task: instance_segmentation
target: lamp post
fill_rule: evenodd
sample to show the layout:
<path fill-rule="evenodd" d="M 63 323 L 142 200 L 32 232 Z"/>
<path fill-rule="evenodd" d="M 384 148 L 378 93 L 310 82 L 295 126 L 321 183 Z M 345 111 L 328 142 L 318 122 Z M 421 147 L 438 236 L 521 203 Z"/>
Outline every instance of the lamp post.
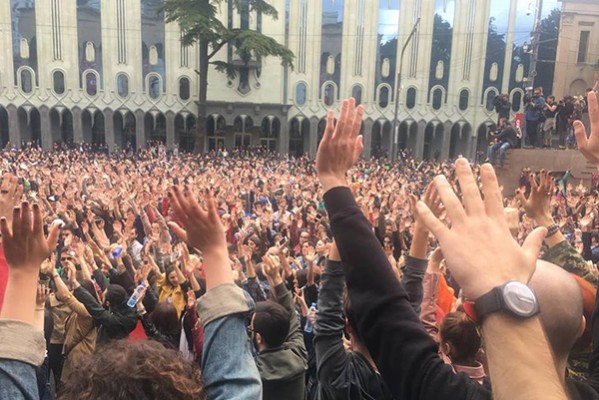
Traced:
<path fill-rule="evenodd" d="M 538 60 L 538 56 L 540 40 L 540 23 L 542 16 L 543 0 L 536 0 L 534 29 L 532 41 L 530 50 L 531 52 L 528 81 L 530 82 L 529 85 L 534 87 L 534 81 L 537 74 L 536 68 Z"/>
<path fill-rule="evenodd" d="M 399 61 L 397 72 L 396 89 L 395 104 L 393 126 L 393 130 L 394 138 L 392 146 L 391 159 L 393 161 L 395 161 L 397 152 L 399 132 L 398 134 L 399 125 L 398 120 L 399 107 L 399 103 L 401 88 L 401 79 L 403 60 L 405 52 L 408 46 L 415 34 L 421 19 L 419 16 L 413 27 L 402 48 Z"/>

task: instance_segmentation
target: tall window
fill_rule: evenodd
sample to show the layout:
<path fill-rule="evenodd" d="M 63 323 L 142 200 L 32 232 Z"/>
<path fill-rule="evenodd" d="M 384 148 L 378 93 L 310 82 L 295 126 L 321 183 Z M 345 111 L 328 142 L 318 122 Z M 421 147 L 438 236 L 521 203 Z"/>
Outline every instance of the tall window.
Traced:
<path fill-rule="evenodd" d="M 335 88 L 333 84 L 329 83 L 325 85 L 324 90 L 323 96 L 324 104 L 327 106 L 331 106 L 334 104 L 335 98 Z"/>
<path fill-rule="evenodd" d="M 580 63 L 585 63 L 587 60 L 587 56 L 589 44 L 589 41 L 590 31 L 581 31 L 580 34 L 578 50 L 577 58 L 577 62 Z"/>
<path fill-rule="evenodd" d="M 469 101 L 469 91 L 465 89 L 464 89 L 460 92 L 459 101 L 459 108 L 461 111 L 465 111 L 468 107 Z"/>
<path fill-rule="evenodd" d="M 435 88 L 432 94 L 432 106 L 434 110 L 438 110 L 441 108 L 442 102 L 443 93 L 441 89 L 439 88 Z"/>
<path fill-rule="evenodd" d="M 98 73 L 97 77 L 102 80 L 103 72 L 103 51 L 101 26 L 102 12 L 101 1 L 77 1 L 77 31 L 79 67 L 79 77 L 84 78 L 83 72 L 87 70 L 92 69 Z M 100 86 L 102 82 L 96 82 L 96 87 Z M 86 82 L 80 81 L 82 86 Z"/>
<path fill-rule="evenodd" d="M 379 89 L 379 92 L 378 103 L 381 108 L 385 108 L 388 106 L 389 102 L 389 88 L 385 86 L 384 86 Z"/>
<path fill-rule="evenodd" d="M 414 87 L 410 87 L 407 91 L 406 96 L 406 106 L 408 109 L 412 109 L 415 107 L 416 101 L 416 90 Z"/>
<path fill-rule="evenodd" d="M 85 74 L 85 89 L 86 93 L 90 96 L 94 96 L 97 95 L 98 89 L 98 84 L 97 75 L 94 73 L 90 71 Z"/>
<path fill-rule="evenodd" d="M 307 92 L 306 84 L 302 82 L 301 82 L 296 85 L 295 96 L 295 101 L 296 105 L 301 106 L 305 105 L 306 99 L 306 90 Z"/>
<path fill-rule="evenodd" d="M 36 20 L 35 1 L 10 0 L 12 36 L 13 61 L 15 84 L 18 78 L 18 70 L 23 66 L 28 66 L 33 69 L 34 74 L 37 74 L 38 61 L 37 56 Z M 37 75 L 33 75 L 30 70 L 29 77 L 33 79 Z M 33 81 L 29 81 L 33 85 Z M 5 51 L 9 49 L 2 49 Z"/>
<path fill-rule="evenodd" d="M 53 89 L 56 94 L 60 95 L 64 93 L 65 91 L 65 80 L 64 73 L 61 71 L 55 71 L 53 74 Z"/>
<path fill-rule="evenodd" d="M 343 39 L 344 7 L 344 0 L 322 0 L 322 19 L 321 54 L 320 77 L 320 84 L 321 88 L 325 81 L 332 81 L 339 87 L 340 83 L 341 69 L 341 55 Z"/>
<path fill-rule="evenodd" d="M 397 49 L 398 45 L 400 6 L 400 0 L 392 0 L 382 1 L 378 1 L 378 19 L 377 52 L 375 76 L 375 84 L 374 99 L 381 95 L 376 91 L 383 82 L 395 88 Z M 388 100 L 392 100 L 392 95 Z"/>
<path fill-rule="evenodd" d="M 127 75 L 123 74 L 119 74 L 117 77 L 117 92 L 120 97 L 127 97 L 129 94 L 129 80 Z"/>
<path fill-rule="evenodd" d="M 433 25 L 433 32 L 429 73 L 429 92 L 435 86 L 441 86 L 448 91 L 449 73 L 452 49 L 452 41 L 454 18 L 455 8 L 456 4 L 455 0 L 435 0 L 435 11 Z"/>
<path fill-rule="evenodd" d="M 352 96 L 355 100 L 356 101 L 356 105 L 360 105 L 362 102 L 362 87 L 359 85 L 354 85 L 352 88 Z"/>
<path fill-rule="evenodd" d="M 157 99 L 160 95 L 161 94 L 160 79 L 157 75 L 153 75 L 148 78 L 148 92 L 149 96 L 153 99 Z"/>
<path fill-rule="evenodd" d="M 31 71 L 27 69 L 23 69 L 20 74 L 20 84 L 21 90 L 25 93 L 31 93 L 33 89 L 33 77 Z"/>
<path fill-rule="evenodd" d="M 179 97 L 183 100 L 188 100 L 190 97 L 190 82 L 188 78 L 186 77 L 182 77 L 179 82 Z"/>
<path fill-rule="evenodd" d="M 142 71 L 144 79 L 150 73 L 154 72 L 160 76 L 159 83 L 165 79 L 165 26 L 164 13 L 159 11 L 163 4 L 163 0 L 143 0 L 141 3 L 142 64 Z M 156 93 L 156 89 L 151 88 L 146 88 L 151 96 Z M 156 81 L 150 79 L 146 82 L 150 84 Z M 165 89 L 160 88 L 158 94 Z"/>

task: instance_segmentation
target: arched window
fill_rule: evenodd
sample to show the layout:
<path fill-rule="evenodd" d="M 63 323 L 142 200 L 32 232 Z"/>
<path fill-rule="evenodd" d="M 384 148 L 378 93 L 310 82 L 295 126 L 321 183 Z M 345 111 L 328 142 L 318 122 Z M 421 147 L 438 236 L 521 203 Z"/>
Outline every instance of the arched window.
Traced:
<path fill-rule="evenodd" d="M 186 77 L 182 77 L 179 82 L 179 97 L 183 100 L 188 100 L 190 97 L 190 82 L 188 78 Z"/>
<path fill-rule="evenodd" d="M 520 91 L 516 91 L 513 93 L 512 100 L 512 111 L 517 112 L 519 111 L 521 107 L 522 98 L 522 94 Z"/>
<path fill-rule="evenodd" d="M 384 86 L 379 89 L 379 92 L 378 103 L 381 108 L 385 108 L 388 106 L 389 102 L 389 88 L 386 86 Z"/>
<path fill-rule="evenodd" d="M 412 109 L 415 107 L 416 103 L 416 88 L 412 87 L 411 87 L 407 90 L 406 97 L 406 106 L 408 109 Z"/>
<path fill-rule="evenodd" d="M 94 96 L 97 95 L 98 90 L 98 86 L 97 75 L 93 72 L 90 71 L 85 74 L 85 89 L 86 93 L 90 96 Z"/>
<path fill-rule="evenodd" d="M 21 90 L 25 93 L 31 93 L 33 89 L 33 77 L 31 71 L 27 69 L 23 69 L 20 74 L 20 84 Z"/>
<path fill-rule="evenodd" d="M 159 77 L 155 75 L 151 75 L 148 79 L 148 92 L 149 96 L 153 99 L 156 99 L 160 97 L 160 79 Z"/>
<path fill-rule="evenodd" d="M 295 94 L 295 101 L 296 105 L 301 106 L 305 104 L 306 100 L 306 96 L 307 88 L 305 83 L 301 82 L 296 85 Z"/>
<path fill-rule="evenodd" d="M 494 109 L 494 100 L 497 95 L 497 94 L 494 90 L 490 90 L 487 92 L 486 99 L 486 107 L 487 111 L 493 111 Z"/>
<path fill-rule="evenodd" d="M 117 92 L 120 97 L 127 97 L 129 94 L 129 80 L 127 75 L 123 74 L 119 74 L 117 77 Z"/>
<path fill-rule="evenodd" d="M 434 110 L 438 110 L 441 108 L 442 102 L 443 93 L 441 89 L 440 88 L 436 88 L 433 92 L 432 97 L 432 106 Z"/>
<path fill-rule="evenodd" d="M 329 83 L 325 85 L 324 90 L 324 104 L 327 106 L 331 106 L 334 104 L 335 98 L 335 88 L 333 84 Z"/>
<path fill-rule="evenodd" d="M 359 85 L 354 85 L 352 88 L 352 96 L 355 100 L 356 101 L 356 105 L 360 105 L 362 102 L 362 87 Z"/>
<path fill-rule="evenodd" d="M 462 112 L 463 111 L 467 110 L 469 103 L 469 92 L 467 89 L 463 89 L 460 93 L 459 100 L 459 108 Z"/>
<path fill-rule="evenodd" d="M 58 70 L 53 73 L 53 89 L 56 94 L 60 95 L 64 93 L 65 91 L 65 77 L 63 72 Z"/>

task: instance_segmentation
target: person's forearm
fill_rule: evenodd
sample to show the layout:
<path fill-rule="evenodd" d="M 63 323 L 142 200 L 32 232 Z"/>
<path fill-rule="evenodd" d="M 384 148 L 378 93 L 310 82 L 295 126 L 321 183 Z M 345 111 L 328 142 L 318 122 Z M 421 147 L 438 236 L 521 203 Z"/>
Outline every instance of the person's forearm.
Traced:
<path fill-rule="evenodd" d="M 428 231 L 423 225 L 416 221 L 413 239 L 410 247 L 409 254 L 412 257 L 420 259 L 426 259 L 426 255 L 428 244 Z"/>
<path fill-rule="evenodd" d="M 546 245 L 550 248 L 566 240 L 566 239 L 559 229 L 558 232 L 553 235 L 546 237 L 544 241 Z M 554 223 L 554 219 L 549 215 L 535 219 L 536 223 L 541 226 L 548 227 Z"/>
<path fill-rule="evenodd" d="M 544 399 L 567 399 L 564 388 L 558 375 L 554 360 L 538 316 L 521 321 L 498 312 L 487 317 L 483 323 L 483 333 L 494 397 L 498 400 L 507 399 L 511 400 Z"/>
<path fill-rule="evenodd" d="M 233 284 L 234 282 L 229 263 L 228 252 L 225 246 L 224 248 L 209 249 L 203 252 L 203 256 L 205 268 L 206 280 L 206 288 L 209 290 L 223 284 Z"/>
<path fill-rule="evenodd" d="M 10 273 L 5 292 L 4 301 L 0 314 L 0 318 L 5 319 L 10 319 L 24 322 L 35 326 L 37 320 L 35 315 L 36 303 L 36 290 L 38 278 L 37 274 L 32 274 L 14 269 Z"/>
<path fill-rule="evenodd" d="M 194 292 L 197 291 L 201 290 L 201 287 L 195 276 L 196 275 L 192 272 L 191 272 L 187 275 L 189 275 L 189 280 L 191 288 Z"/>
<path fill-rule="evenodd" d="M 251 257 L 247 257 L 246 260 L 246 269 L 247 273 L 246 274 L 248 279 L 251 278 L 255 278 L 256 276 L 255 268 L 251 259 Z"/>
<path fill-rule="evenodd" d="M 310 286 L 314 285 L 315 275 L 315 270 L 314 272 L 315 267 L 314 265 L 314 261 L 309 261 L 308 265 L 307 280 L 307 286 Z"/>

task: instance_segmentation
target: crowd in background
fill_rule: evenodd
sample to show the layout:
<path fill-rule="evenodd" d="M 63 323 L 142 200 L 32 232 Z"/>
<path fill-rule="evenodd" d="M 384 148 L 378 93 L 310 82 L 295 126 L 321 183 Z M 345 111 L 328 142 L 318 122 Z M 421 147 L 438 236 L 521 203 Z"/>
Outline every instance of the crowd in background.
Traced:
<path fill-rule="evenodd" d="M 501 193 L 490 165 L 469 165 L 466 160 L 417 161 L 404 151 L 394 164 L 384 160 L 357 160 L 361 111 L 348 102 L 335 124 L 331 114 L 317 160 L 285 157 L 259 148 L 199 155 L 168 152 L 162 145 L 135 152 L 106 153 L 77 148 L 45 152 L 32 146 L 0 152 L 0 210 L 3 247 L 0 268 L 0 399 L 36 398 L 153 399 L 381 399 L 492 398 L 536 398 L 533 390 L 545 387 L 546 398 L 599 399 L 599 323 L 595 309 L 599 254 L 599 188 L 595 179 L 589 188 L 542 170 L 524 176 L 517 193 Z M 478 321 L 467 304 L 488 290 L 493 274 L 532 285 L 542 309 L 538 323 Z M 588 160 L 599 165 L 599 111 L 592 93 L 593 134 L 581 144 L 585 128 L 577 122 L 578 145 Z M 521 373 L 523 382 L 505 383 L 511 373 Z M 553 103 L 550 96 L 539 111 L 547 115 Z M 36 293 L 31 293 L 29 276 L 35 276 Z M 535 108 L 541 92 L 526 105 Z"/>

